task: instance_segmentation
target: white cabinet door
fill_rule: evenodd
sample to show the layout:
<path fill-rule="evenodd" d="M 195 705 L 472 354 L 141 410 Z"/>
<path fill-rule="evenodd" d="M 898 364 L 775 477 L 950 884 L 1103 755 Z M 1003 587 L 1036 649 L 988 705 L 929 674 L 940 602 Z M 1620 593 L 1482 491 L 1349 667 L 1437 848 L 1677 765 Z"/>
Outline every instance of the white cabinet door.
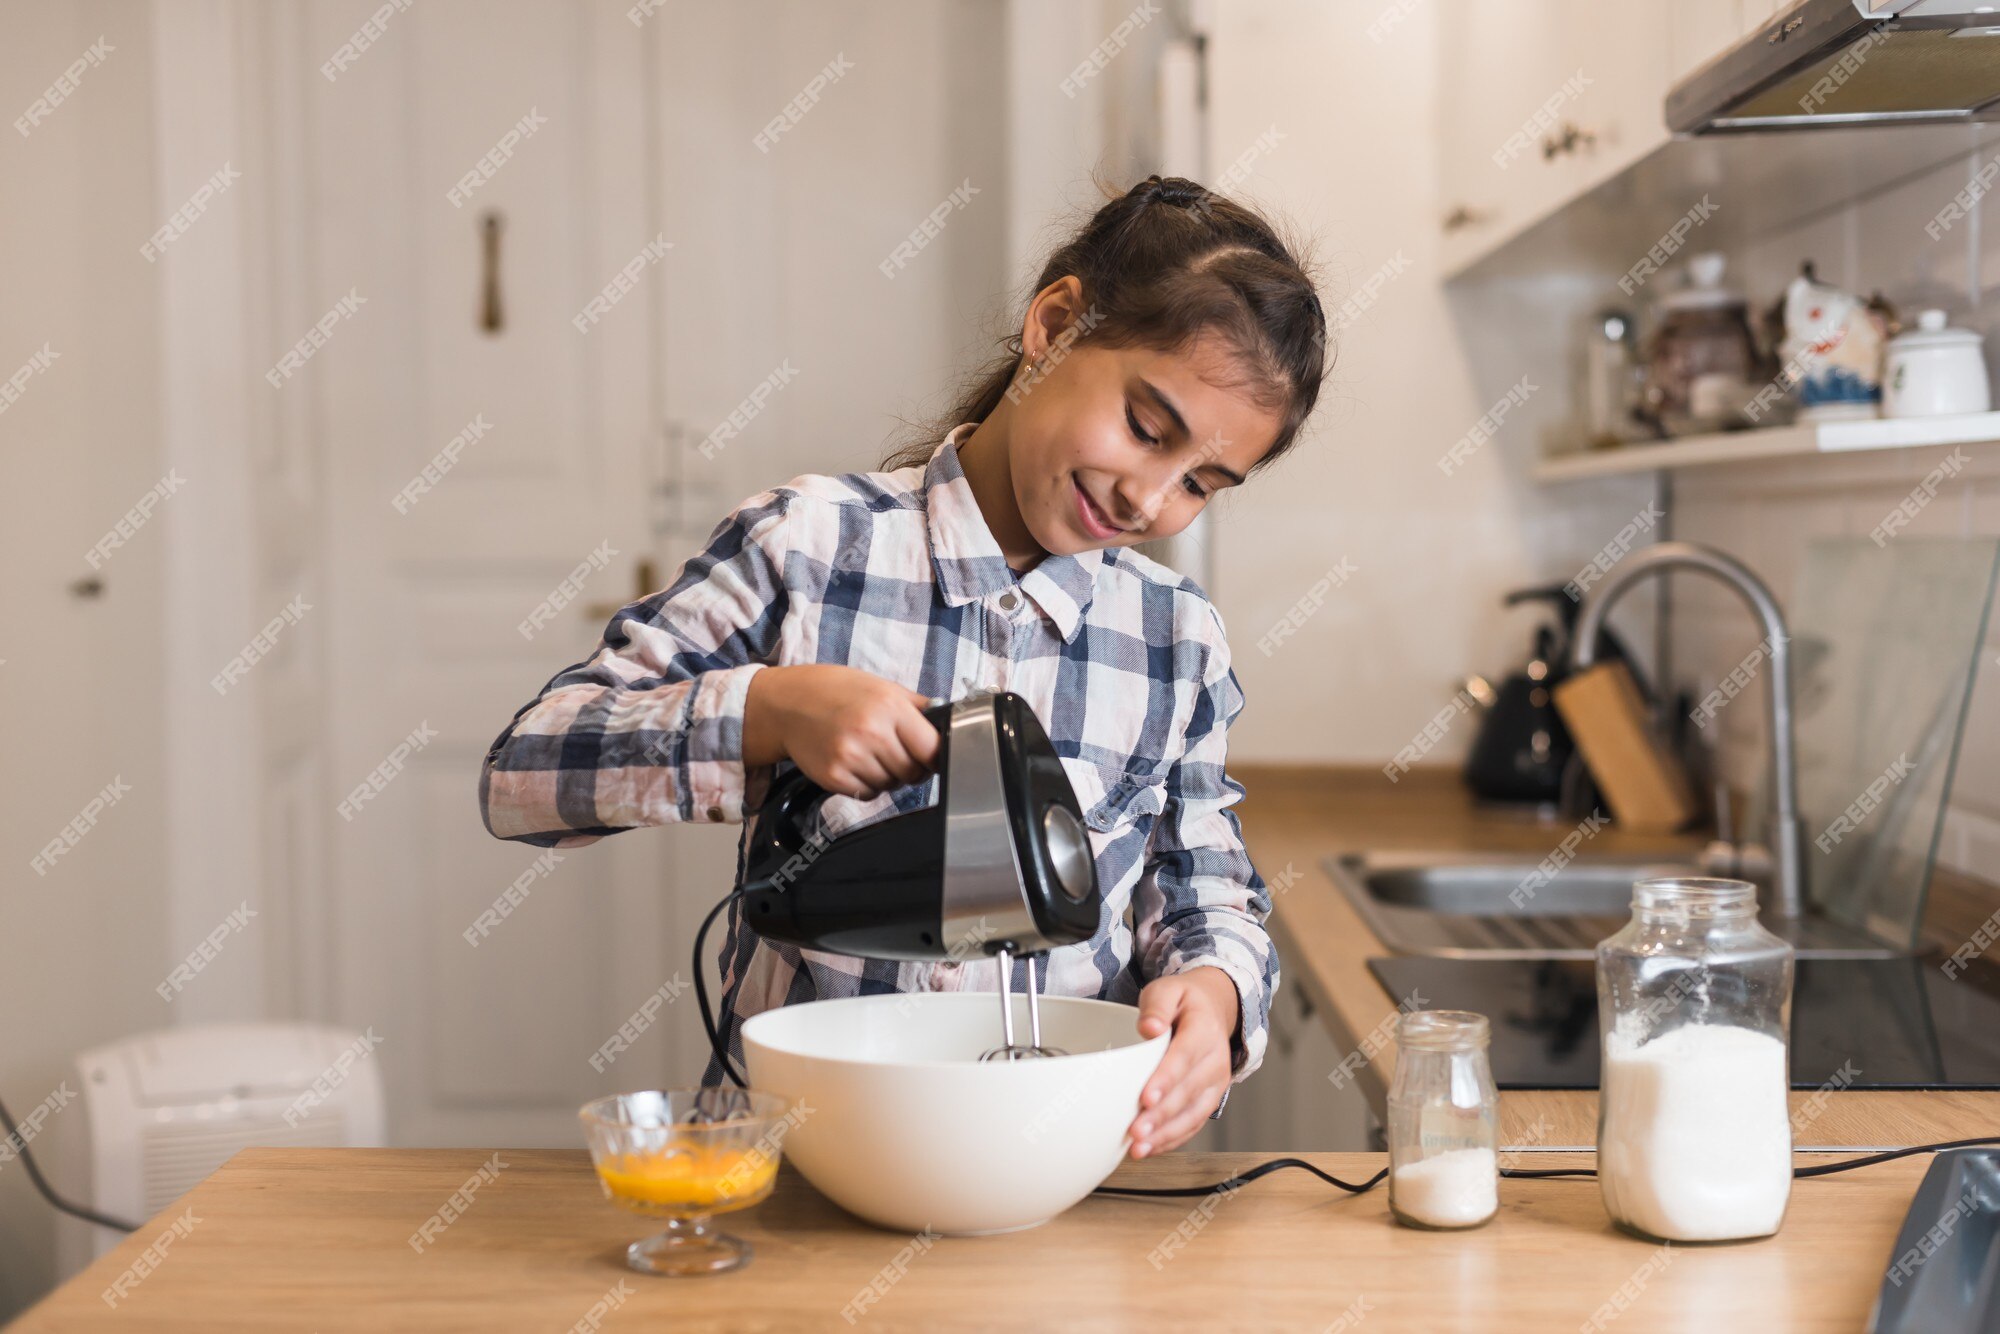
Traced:
<path fill-rule="evenodd" d="M 1563 69 L 1579 91 L 1562 107 L 1561 122 L 1552 133 L 1564 146 L 1557 159 L 1566 162 L 1558 187 L 1564 201 L 1618 172 L 1668 140 L 1663 104 L 1669 81 L 1669 6 L 1650 2 L 1608 3 L 1604 0 L 1565 0 L 1565 45 L 1572 54 Z M 1570 128 L 1577 131 L 1571 146 Z"/>
<path fill-rule="evenodd" d="M 1676 6 L 1644 0 L 1521 0 L 1505 4 L 1467 5 L 1455 9 L 1440 34 L 1440 102 L 1444 259 L 1448 273 L 1462 268 L 1667 141 L 1663 105 L 1673 62 L 1669 29 L 1687 22 Z M 1711 34 L 1718 47 L 1734 38 L 1735 0 L 1726 0 L 1729 21 Z M 1714 1 L 1691 0 L 1690 10 Z"/>
<path fill-rule="evenodd" d="M 1739 35 L 1746 37 L 1759 30 L 1764 23 L 1790 8 L 1801 0 L 1740 0 L 1739 18 L 1740 22 Z"/>
<path fill-rule="evenodd" d="M 1505 4 L 1469 4 L 1454 8 L 1440 32 L 1441 223 L 1445 232 L 1443 256 L 1449 271 L 1516 232 L 1534 214 L 1547 169 L 1540 145 L 1550 120 L 1544 109 L 1563 85 L 1560 0 L 1512 0 Z"/>
<path fill-rule="evenodd" d="M 1233 1090 L 1224 1117 L 1187 1146 L 1191 1150 L 1281 1154 L 1303 1152 L 1359 1152 L 1373 1149 L 1372 1117 L 1357 1081 L 1349 1080 L 1337 1088 L 1329 1078 L 1345 1056 L 1299 985 L 1283 984 L 1273 1002 L 1266 1055 L 1260 1070 Z"/>
<path fill-rule="evenodd" d="M 1548 215 L 1667 140 L 1662 108 L 1669 77 L 1669 7 L 1661 4 L 1599 0 L 1524 0 L 1503 5 L 1467 5 L 1455 10 L 1440 34 L 1440 86 L 1446 268 L 1455 269 Z"/>
<path fill-rule="evenodd" d="M 1668 17 L 1669 84 L 1680 81 L 1731 46 L 1749 29 L 1757 26 L 1776 7 L 1771 0 L 1674 0 L 1673 4 L 1662 6 Z"/>
<path fill-rule="evenodd" d="M 1359 1083 L 1351 1078 L 1337 1087 L 1329 1078 L 1347 1055 L 1330 1033 L 1324 1016 L 1305 1001 L 1301 990 L 1301 1014 L 1293 1053 L 1290 1120 L 1293 1143 L 1299 1148 L 1314 1151 L 1360 1152 L 1374 1149 L 1371 1137 L 1372 1118 Z"/>

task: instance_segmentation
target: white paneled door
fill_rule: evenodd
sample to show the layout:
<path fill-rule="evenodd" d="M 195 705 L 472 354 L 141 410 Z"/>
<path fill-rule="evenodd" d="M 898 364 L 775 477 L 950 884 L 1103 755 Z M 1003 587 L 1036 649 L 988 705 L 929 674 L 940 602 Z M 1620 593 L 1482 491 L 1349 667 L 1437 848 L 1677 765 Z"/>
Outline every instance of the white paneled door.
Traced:
<path fill-rule="evenodd" d="M 336 1018 L 379 1033 L 398 1143 L 573 1143 L 575 1106 L 597 1092 L 695 1080 L 706 1059 L 690 993 L 692 928 L 732 880 L 737 826 L 673 827 L 622 833 L 538 867 L 539 850 L 487 836 L 475 803 L 480 757 L 515 709 L 596 643 L 610 609 L 639 592 L 642 557 L 665 579 L 736 501 L 800 473 L 872 466 L 897 413 L 916 413 L 963 365 L 968 301 L 1001 291 L 1005 140 L 993 115 L 998 7 L 783 0 L 712 6 L 601 0 L 423 0 L 371 25 L 376 0 L 299 4 L 304 260 L 309 313 L 327 332 L 276 395 L 308 394 L 328 496 L 330 795 L 351 805 L 329 815 L 330 905 L 309 947 L 325 952 Z M 987 190 L 908 268 L 885 276 L 881 261 L 964 179 Z M 756 137 L 828 71 L 849 71 L 773 146 Z M 590 1062 L 622 1024 L 651 1008 L 642 1036 L 601 1070 Z M 462 934 L 516 885 L 516 905 L 472 946 Z M 743 405 L 774 380 L 782 387 L 752 412 Z"/>
<path fill-rule="evenodd" d="M 631 599 L 648 546 L 658 309 L 652 277 L 663 254 L 648 203 L 648 44 L 618 5 L 509 0 L 428 0 L 370 24 L 380 5 L 362 1 L 308 6 L 298 74 L 304 81 L 311 320 L 296 375 L 279 371 L 274 392 L 311 395 L 329 499 L 331 796 L 332 928 L 325 937 L 339 1018 L 378 1035 L 397 1143 L 572 1143 L 575 1108 L 600 1088 L 656 1085 L 687 1071 L 663 1024 L 601 1072 L 589 1060 L 649 996 L 688 970 L 685 940 L 666 924 L 661 890 L 668 846 L 648 830 L 557 855 L 489 837 L 477 813 L 480 757 L 505 722 L 552 674 L 591 651 L 612 606 Z"/>

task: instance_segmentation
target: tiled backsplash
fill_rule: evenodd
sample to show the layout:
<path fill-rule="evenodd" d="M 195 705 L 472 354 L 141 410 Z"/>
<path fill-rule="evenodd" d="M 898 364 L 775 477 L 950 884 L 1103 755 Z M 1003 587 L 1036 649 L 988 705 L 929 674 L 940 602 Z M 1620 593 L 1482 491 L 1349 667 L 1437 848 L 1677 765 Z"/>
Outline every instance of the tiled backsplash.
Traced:
<path fill-rule="evenodd" d="M 1964 217 L 1929 234 L 1940 213 L 1993 159 L 1983 150 L 1928 167 L 1838 210 L 1764 237 L 1730 255 L 1729 285 L 1747 294 L 1757 310 L 1767 307 L 1808 258 L 1821 279 L 1860 293 L 1883 291 L 1909 325 L 1920 309 L 1935 306 L 1949 311 L 1952 324 L 1985 333 L 1989 367 L 2000 385 L 2000 195 L 1989 195 Z M 1737 555 L 1767 580 L 1788 609 L 1796 599 L 1801 561 L 1811 539 L 1832 535 L 1867 536 L 1951 450 L 1939 448 L 1847 457 L 1819 456 L 1694 471 L 1676 479 L 1674 537 L 1712 544 Z M 2000 629 L 1990 620 L 1940 850 L 1943 861 L 1960 870 L 2000 884 Z M 1676 585 L 1676 676 L 1699 694 L 1737 663 L 1759 632 L 1726 589 Z M 1904 534 L 2000 536 L 2000 445 L 1967 447 L 1970 465 L 1946 483 Z M 1763 709 L 1729 709 L 1722 718 L 1724 767 L 1740 785 L 1761 778 Z"/>
<path fill-rule="evenodd" d="M 1834 536 L 1865 537 L 1952 451 L 1942 447 L 1853 456 L 1825 456 L 1711 469 L 1684 475 L 1677 482 L 1673 517 L 1675 537 L 1715 546 L 1736 555 L 1767 580 L 1784 608 L 1795 606 L 1803 557 L 1812 539 Z M 1948 866 L 2000 884 L 2000 620 L 1989 619 L 1939 855 Z M 1731 591 L 1687 578 L 1675 583 L 1675 677 L 1698 698 L 1742 659 L 1762 633 Z M 1967 447 L 1969 462 L 1899 534 L 1909 536 L 2000 535 L 2000 447 Z M 1727 709 L 1717 716 L 1723 767 L 1739 788 L 1751 789 L 1764 778 L 1766 717 L 1760 690 L 1752 707 Z"/>
<path fill-rule="evenodd" d="M 1685 473 L 1676 485 L 1674 536 L 1730 551 L 1763 577 L 1786 610 L 1795 606 L 1805 548 L 1817 537 L 1865 538 L 1951 452 L 1946 447 L 1851 456 L 1831 455 Z M 1962 872 L 2000 883 L 2000 619 L 1990 614 L 1939 857 Z M 1763 635 L 1735 595 L 1718 584 L 1690 578 L 1674 585 L 1675 677 L 1700 699 Z M 2000 447 L 1974 448 L 1963 454 L 1971 460 L 1894 539 L 1921 536 L 1995 536 L 2000 533 Z M 1728 708 L 1716 716 L 1725 770 L 1741 789 L 1763 782 L 1765 714 L 1759 689 L 1756 708 Z"/>
<path fill-rule="evenodd" d="M 1879 290 L 1893 302 L 1906 325 L 1914 326 L 1917 311 L 1931 306 L 1947 310 L 1953 325 L 1986 333 L 1989 368 L 2000 369 L 2000 240 L 2000 199 L 1990 194 L 1959 218 L 1947 221 L 1940 212 L 1971 186 L 1983 169 L 1991 173 L 1994 153 L 1983 150 L 1955 156 L 1882 188 L 1852 204 L 1763 237 L 1731 254 L 1727 284 L 1747 294 L 1759 312 L 1770 305 L 1798 272 L 1801 260 L 1812 259 L 1820 279 L 1863 295 Z"/>

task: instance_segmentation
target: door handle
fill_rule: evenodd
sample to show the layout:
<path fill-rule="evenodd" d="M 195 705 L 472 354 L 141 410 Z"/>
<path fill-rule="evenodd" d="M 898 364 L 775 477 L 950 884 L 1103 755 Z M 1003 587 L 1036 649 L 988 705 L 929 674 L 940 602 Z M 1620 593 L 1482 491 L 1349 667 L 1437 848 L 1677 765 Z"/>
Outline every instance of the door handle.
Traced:
<path fill-rule="evenodd" d="M 1491 212 L 1464 205 L 1460 205 L 1453 208 L 1444 218 L 1442 224 L 1443 230 L 1448 233 L 1455 232 L 1470 226 L 1480 225 L 1490 220 Z"/>
<path fill-rule="evenodd" d="M 499 274 L 502 219 L 498 211 L 486 211 L 481 218 L 482 275 L 479 325 L 483 332 L 492 333 L 500 332 L 504 324 Z"/>
<path fill-rule="evenodd" d="M 1570 122 L 1565 122 L 1559 136 L 1548 136 L 1543 139 L 1542 148 L 1545 161 L 1552 160 L 1560 154 L 1575 153 L 1579 147 L 1587 149 L 1594 147 L 1596 137 L 1595 133 L 1581 128 Z"/>
<path fill-rule="evenodd" d="M 656 563 L 650 558 L 641 558 L 635 565 L 635 591 L 632 598 L 626 602 L 595 602 L 584 604 L 583 612 L 593 620 L 606 621 L 632 602 L 640 600 L 659 589 Z"/>

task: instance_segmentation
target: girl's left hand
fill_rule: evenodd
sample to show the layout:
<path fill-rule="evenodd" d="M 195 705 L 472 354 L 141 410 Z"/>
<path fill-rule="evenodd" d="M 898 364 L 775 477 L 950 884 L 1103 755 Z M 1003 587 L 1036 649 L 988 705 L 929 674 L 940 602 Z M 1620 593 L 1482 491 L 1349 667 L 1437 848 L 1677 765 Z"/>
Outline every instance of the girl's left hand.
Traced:
<path fill-rule="evenodd" d="M 1232 1073 L 1230 1043 L 1237 1026 L 1240 1006 L 1235 983 L 1219 967 L 1203 966 L 1157 979 L 1141 989 L 1139 1033 L 1148 1039 L 1171 1030 L 1173 1035 L 1162 1060 L 1140 1095 L 1140 1111 L 1131 1128 L 1131 1156 L 1136 1159 L 1175 1149 L 1195 1135 L 1223 1097 Z"/>

